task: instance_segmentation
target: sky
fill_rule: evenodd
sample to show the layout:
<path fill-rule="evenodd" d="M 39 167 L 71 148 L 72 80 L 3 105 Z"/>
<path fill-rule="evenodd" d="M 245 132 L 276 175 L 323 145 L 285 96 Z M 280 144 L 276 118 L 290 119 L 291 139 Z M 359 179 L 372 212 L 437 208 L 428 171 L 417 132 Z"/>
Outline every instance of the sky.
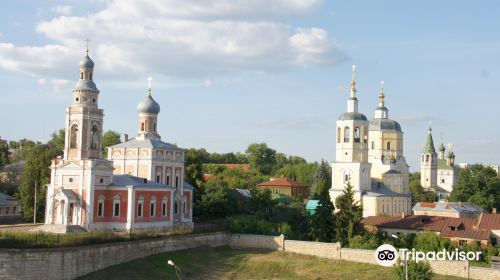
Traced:
<path fill-rule="evenodd" d="M 335 160 L 335 130 L 337 117 L 347 110 L 352 65 L 356 64 L 359 108 L 369 119 L 373 118 L 381 80 L 385 81 L 386 104 L 390 118 L 400 122 L 404 133 L 404 152 L 411 171 L 419 170 L 419 159 L 431 120 L 436 148 L 442 138 L 445 144 L 452 142 L 457 162 L 500 164 L 500 131 L 498 122 L 500 115 L 500 1 L 404 1 L 232 0 L 205 1 L 187 0 L 142 1 L 134 0 L 106 1 L 20 1 L 4 2 L 0 11 L 0 120 L 0 138 L 9 140 L 32 139 L 47 142 L 52 132 L 64 127 L 65 110 L 72 102 L 71 92 L 79 76 L 78 64 L 84 53 L 86 38 L 90 39 L 90 55 L 95 62 L 94 79 L 100 91 L 99 107 L 105 110 L 104 129 L 110 129 L 133 136 L 137 133 L 137 105 L 147 93 L 148 77 L 152 77 L 152 96 L 162 105 L 157 128 L 163 140 L 187 148 L 204 148 L 211 152 L 244 152 L 248 144 L 264 142 L 277 151 L 300 156 L 312 161 Z"/>

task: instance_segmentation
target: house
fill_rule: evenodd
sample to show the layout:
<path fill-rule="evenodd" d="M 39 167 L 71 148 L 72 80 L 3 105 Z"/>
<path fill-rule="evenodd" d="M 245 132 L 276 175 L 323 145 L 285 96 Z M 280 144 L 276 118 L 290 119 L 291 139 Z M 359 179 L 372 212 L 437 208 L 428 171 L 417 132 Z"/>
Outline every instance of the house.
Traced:
<path fill-rule="evenodd" d="M 236 203 L 238 211 L 243 211 L 247 209 L 247 203 L 251 196 L 250 190 L 246 189 L 229 189 L 225 190 L 226 194 L 233 199 Z"/>
<path fill-rule="evenodd" d="M 436 216 L 449 217 L 476 218 L 480 216 L 484 211 L 481 207 L 469 202 L 419 202 L 415 204 L 412 210 L 414 215 L 423 215 Z"/>
<path fill-rule="evenodd" d="M 454 244 L 462 246 L 467 245 L 477 244 L 484 248 L 488 246 L 497 244 L 500 236 L 500 214 L 493 213 L 491 214 L 483 213 L 478 217 L 472 218 L 435 216 L 423 215 L 413 215 L 396 217 L 380 216 L 372 216 L 364 218 L 361 222 L 367 230 L 372 232 L 381 231 L 387 234 L 411 234 L 409 233 L 419 234 L 430 231 L 435 233 L 444 238 L 448 239 Z"/>
<path fill-rule="evenodd" d="M 307 185 L 303 184 L 291 179 L 282 177 L 283 178 L 275 178 L 277 179 L 272 178 L 268 181 L 262 183 L 258 185 L 258 189 L 261 190 L 269 189 L 273 195 L 278 195 L 280 198 L 282 194 L 283 195 L 291 197 L 308 197 L 309 193 L 309 188 Z"/>
<path fill-rule="evenodd" d="M 19 202 L 13 197 L 6 194 L 0 193 L 0 224 L 9 224 L 22 223 L 23 221 L 21 214 L 21 206 Z"/>
<path fill-rule="evenodd" d="M 20 184 L 24 170 L 25 161 L 20 161 L 15 163 L 14 163 L 4 166 L 1 172 L 0 173 L 0 181 L 5 182 L 7 182 L 17 186 Z"/>

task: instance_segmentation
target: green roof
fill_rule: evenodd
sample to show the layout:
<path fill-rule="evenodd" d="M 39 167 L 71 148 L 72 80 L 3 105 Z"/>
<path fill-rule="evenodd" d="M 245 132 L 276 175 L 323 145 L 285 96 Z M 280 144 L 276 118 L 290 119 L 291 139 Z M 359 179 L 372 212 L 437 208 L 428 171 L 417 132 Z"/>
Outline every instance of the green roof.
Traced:
<path fill-rule="evenodd" d="M 424 153 L 435 154 L 436 152 L 434 146 L 432 134 L 432 129 L 429 128 L 428 136 L 427 137 L 427 141 L 423 151 Z"/>
<path fill-rule="evenodd" d="M 439 149 L 439 151 L 444 152 L 445 151 L 445 147 L 443 143 L 441 143 Z"/>
<path fill-rule="evenodd" d="M 447 160 L 441 159 L 439 159 L 437 165 L 437 169 L 444 169 L 453 170 L 454 168 L 454 167 L 447 164 Z"/>
<path fill-rule="evenodd" d="M 338 118 L 338 120 L 348 120 L 363 121 L 367 121 L 367 120 L 366 116 L 360 113 L 356 112 L 348 112 L 341 114 Z"/>

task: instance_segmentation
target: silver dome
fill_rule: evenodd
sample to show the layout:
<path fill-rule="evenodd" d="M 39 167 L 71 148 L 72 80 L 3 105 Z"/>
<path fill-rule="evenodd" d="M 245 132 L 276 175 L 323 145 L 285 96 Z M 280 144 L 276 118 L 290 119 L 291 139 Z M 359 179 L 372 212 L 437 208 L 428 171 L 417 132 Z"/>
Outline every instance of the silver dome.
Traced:
<path fill-rule="evenodd" d="M 93 68 L 94 66 L 94 62 L 92 61 L 88 55 L 87 55 L 80 61 L 79 66 L 80 64 L 80 68 Z"/>
<path fill-rule="evenodd" d="M 138 113 L 157 114 L 160 112 L 160 105 L 152 98 L 150 94 L 148 94 L 143 101 L 138 104 L 137 109 Z"/>

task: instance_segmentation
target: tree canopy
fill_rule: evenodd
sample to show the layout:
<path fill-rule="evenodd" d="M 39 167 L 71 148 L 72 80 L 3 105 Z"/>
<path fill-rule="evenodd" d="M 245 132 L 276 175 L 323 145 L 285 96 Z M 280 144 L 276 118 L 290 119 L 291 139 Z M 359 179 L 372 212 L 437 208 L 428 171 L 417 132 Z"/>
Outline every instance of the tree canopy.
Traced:
<path fill-rule="evenodd" d="M 494 208 L 500 208 L 500 180 L 495 170 L 490 167 L 486 167 L 480 164 L 476 164 L 464 169 L 460 169 L 459 180 L 456 186 L 455 185 L 449 199 L 452 201 L 473 202 L 486 210 L 490 211 Z"/>
<path fill-rule="evenodd" d="M 107 147 L 108 147 L 121 143 L 120 137 L 120 133 L 112 130 L 107 130 L 103 135 L 103 143 L 102 147 L 103 149 L 102 154 L 103 152 L 103 158 L 107 158 Z"/>

